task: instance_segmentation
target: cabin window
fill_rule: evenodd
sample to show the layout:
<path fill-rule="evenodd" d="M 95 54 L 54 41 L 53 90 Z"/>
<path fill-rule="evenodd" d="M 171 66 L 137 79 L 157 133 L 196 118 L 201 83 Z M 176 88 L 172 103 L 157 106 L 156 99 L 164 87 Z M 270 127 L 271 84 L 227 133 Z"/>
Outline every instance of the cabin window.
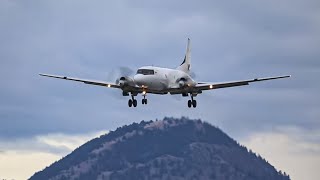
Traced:
<path fill-rule="evenodd" d="M 154 73 L 154 70 L 148 69 L 138 69 L 137 74 L 150 75 L 154 75 L 155 71 Z"/>

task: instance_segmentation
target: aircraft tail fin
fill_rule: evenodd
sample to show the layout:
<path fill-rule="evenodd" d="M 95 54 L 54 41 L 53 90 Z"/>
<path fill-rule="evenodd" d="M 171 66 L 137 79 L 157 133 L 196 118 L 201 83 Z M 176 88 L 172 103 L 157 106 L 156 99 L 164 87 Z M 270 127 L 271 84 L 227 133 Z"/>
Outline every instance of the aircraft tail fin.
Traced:
<path fill-rule="evenodd" d="M 186 53 L 183 61 L 179 67 L 177 67 L 177 69 L 185 72 L 188 73 L 190 72 L 191 64 L 191 47 L 190 38 L 188 38 L 188 41 Z"/>

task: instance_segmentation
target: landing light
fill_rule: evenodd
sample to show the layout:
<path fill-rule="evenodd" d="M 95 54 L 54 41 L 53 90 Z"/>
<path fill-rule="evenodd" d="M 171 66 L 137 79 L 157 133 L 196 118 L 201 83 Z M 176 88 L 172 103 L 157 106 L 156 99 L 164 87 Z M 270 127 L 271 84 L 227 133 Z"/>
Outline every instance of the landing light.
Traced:
<path fill-rule="evenodd" d="M 106 86 L 110 88 L 112 86 L 109 84 Z"/>
<path fill-rule="evenodd" d="M 213 87 L 213 85 L 210 85 L 209 88 L 212 89 Z"/>
<path fill-rule="evenodd" d="M 142 94 L 145 95 L 146 93 L 146 91 L 143 91 Z"/>

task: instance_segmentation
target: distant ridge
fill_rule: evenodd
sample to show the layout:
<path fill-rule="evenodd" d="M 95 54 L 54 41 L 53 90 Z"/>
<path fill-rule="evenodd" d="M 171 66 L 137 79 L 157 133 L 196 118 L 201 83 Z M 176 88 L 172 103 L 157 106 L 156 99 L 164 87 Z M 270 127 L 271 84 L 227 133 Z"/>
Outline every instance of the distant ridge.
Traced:
<path fill-rule="evenodd" d="M 93 180 L 91 179 L 105 180 L 160 179 L 195 179 L 244 180 L 290 180 L 289 176 L 284 173 L 278 171 L 264 159 L 246 148 L 240 145 L 219 129 L 207 123 L 200 120 L 193 120 L 183 117 L 181 119 L 167 118 L 157 121 L 143 121 L 124 126 L 92 140 L 79 147 L 70 154 L 41 171 L 34 174 L 29 180 Z"/>

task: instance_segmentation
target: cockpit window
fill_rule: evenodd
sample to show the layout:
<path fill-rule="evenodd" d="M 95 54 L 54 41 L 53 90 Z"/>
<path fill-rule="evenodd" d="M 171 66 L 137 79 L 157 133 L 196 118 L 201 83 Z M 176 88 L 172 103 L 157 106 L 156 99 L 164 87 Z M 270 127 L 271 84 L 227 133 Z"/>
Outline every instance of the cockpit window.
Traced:
<path fill-rule="evenodd" d="M 150 75 L 154 75 L 154 70 L 148 69 L 138 69 L 137 74 Z"/>

